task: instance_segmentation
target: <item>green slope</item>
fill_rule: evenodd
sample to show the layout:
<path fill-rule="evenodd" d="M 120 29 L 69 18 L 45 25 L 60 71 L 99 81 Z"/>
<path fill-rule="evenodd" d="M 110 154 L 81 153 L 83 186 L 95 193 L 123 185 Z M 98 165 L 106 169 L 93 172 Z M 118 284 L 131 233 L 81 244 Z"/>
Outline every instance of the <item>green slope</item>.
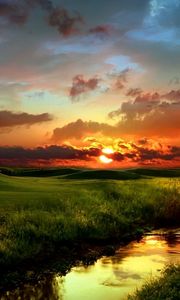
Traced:
<path fill-rule="evenodd" d="M 18 176 L 38 177 L 42 177 L 59 176 L 79 172 L 79 170 L 74 168 L 12 168 L 0 167 L 0 173 L 10 176 Z"/>
<path fill-rule="evenodd" d="M 114 170 L 90 170 L 86 171 L 83 171 L 76 173 L 64 176 L 63 177 L 63 178 L 70 179 L 104 179 L 121 180 L 126 180 L 137 179 L 141 178 L 141 175 L 132 173 L 130 172 Z"/>
<path fill-rule="evenodd" d="M 155 169 L 147 168 L 138 168 L 136 169 L 126 171 L 128 172 L 132 172 L 136 174 L 148 176 L 159 177 L 180 177 L 180 170 L 179 168 L 175 169 L 157 169 L 153 168 Z"/>

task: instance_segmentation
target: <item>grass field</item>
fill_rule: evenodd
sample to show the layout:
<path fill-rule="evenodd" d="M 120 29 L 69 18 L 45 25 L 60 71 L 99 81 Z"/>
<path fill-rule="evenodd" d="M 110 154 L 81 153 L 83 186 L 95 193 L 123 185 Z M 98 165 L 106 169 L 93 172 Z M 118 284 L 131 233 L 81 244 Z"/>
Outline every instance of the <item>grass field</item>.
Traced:
<path fill-rule="evenodd" d="M 58 245 L 62 245 L 70 243 L 87 241 L 91 243 L 109 241 L 122 240 L 134 234 L 142 233 L 144 228 L 151 227 L 158 227 L 175 226 L 179 225 L 180 205 L 180 182 L 179 178 L 143 178 L 138 174 L 139 179 L 135 179 L 134 174 L 118 171 L 115 176 L 115 171 L 107 172 L 89 171 L 74 171 L 74 175 L 69 175 L 71 170 L 66 173 L 64 168 L 60 177 L 60 171 L 56 172 L 56 176 L 47 177 L 9 176 L 0 173 L 0 268 L 9 268 L 30 259 L 32 260 L 41 253 L 51 250 Z M 83 172 L 89 175 L 84 179 L 81 178 Z M 127 180 L 112 180 L 112 178 L 124 179 Z"/>

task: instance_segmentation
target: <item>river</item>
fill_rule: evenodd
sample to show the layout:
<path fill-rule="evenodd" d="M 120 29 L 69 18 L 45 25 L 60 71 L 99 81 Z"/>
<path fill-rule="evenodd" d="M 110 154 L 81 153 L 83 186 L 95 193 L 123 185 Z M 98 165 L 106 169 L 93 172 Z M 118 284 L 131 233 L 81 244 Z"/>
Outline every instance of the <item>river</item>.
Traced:
<path fill-rule="evenodd" d="M 87 267 L 83 266 L 74 267 L 66 276 L 52 275 L 47 275 L 45 278 L 34 285 L 27 284 L 13 291 L 6 291 L 0 298 L 2 300 L 86 300 L 122 300 L 126 298 L 127 294 L 131 292 L 142 285 L 143 282 L 152 276 L 159 275 L 165 264 L 172 262 L 180 262 L 180 230 L 165 231 L 154 231 L 146 235 L 138 242 L 131 242 L 126 246 L 119 248 L 113 256 L 99 258 L 96 263 Z"/>

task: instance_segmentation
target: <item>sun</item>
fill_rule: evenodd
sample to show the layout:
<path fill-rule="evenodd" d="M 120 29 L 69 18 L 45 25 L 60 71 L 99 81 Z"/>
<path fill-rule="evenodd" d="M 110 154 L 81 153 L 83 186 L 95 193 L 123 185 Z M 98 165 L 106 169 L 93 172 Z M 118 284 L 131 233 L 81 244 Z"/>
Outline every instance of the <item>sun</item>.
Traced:
<path fill-rule="evenodd" d="M 106 155 L 111 154 L 115 153 L 113 152 L 115 151 L 111 148 L 103 148 L 102 151 L 103 154 L 101 155 L 100 156 L 99 158 L 101 162 L 105 164 L 109 164 L 109 163 L 113 162 L 113 159 L 108 157 L 105 155 L 104 154 L 108 154 Z"/>
<path fill-rule="evenodd" d="M 115 151 L 111 148 L 103 148 L 102 151 L 102 153 L 107 154 L 113 154 L 114 152 Z"/>
<path fill-rule="evenodd" d="M 112 162 L 113 160 L 112 159 L 105 156 L 106 155 L 101 155 L 99 158 L 102 163 L 108 164 Z"/>

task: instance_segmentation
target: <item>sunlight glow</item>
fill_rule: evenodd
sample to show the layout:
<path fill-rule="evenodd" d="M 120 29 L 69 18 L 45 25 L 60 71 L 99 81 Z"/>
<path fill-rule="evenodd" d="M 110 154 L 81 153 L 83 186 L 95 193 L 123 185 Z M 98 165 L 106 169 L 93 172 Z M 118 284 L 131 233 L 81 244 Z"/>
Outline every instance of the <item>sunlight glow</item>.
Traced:
<path fill-rule="evenodd" d="M 113 160 L 112 159 L 105 156 L 106 155 L 101 155 L 99 158 L 101 162 L 107 164 L 112 162 Z"/>
<path fill-rule="evenodd" d="M 111 148 L 104 148 L 103 150 L 102 148 L 102 153 L 107 154 L 113 154 L 114 152 L 115 151 Z"/>

